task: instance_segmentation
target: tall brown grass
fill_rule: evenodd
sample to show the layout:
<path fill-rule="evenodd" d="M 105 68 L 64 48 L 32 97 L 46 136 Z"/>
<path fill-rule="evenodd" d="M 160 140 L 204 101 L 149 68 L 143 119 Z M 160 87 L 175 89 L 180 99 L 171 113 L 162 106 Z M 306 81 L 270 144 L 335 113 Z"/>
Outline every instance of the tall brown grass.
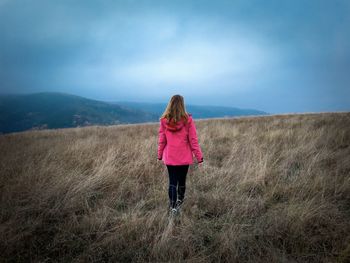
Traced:
<path fill-rule="evenodd" d="M 164 164 L 156 161 L 158 123 L 35 131 L 0 136 L 0 185 L 1 189 L 0 238 L 1 262 L 34 262 L 100 262 L 104 261 L 119 262 L 165 262 L 169 261 L 214 262 L 350 262 L 350 113 L 304 114 L 244 117 L 227 119 L 196 120 L 197 130 L 205 161 L 200 169 L 196 164 L 189 167 L 185 201 L 179 221 L 174 221 L 168 218 L 168 175 Z"/>

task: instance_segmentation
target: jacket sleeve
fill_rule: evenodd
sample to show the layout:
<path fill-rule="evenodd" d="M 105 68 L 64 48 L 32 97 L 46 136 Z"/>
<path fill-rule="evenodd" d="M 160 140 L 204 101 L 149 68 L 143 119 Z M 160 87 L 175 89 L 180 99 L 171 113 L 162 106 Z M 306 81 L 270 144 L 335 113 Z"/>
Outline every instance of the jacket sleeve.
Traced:
<path fill-rule="evenodd" d="M 203 161 L 203 156 L 200 145 L 199 146 L 197 135 L 196 127 L 193 118 L 191 118 L 189 122 L 189 140 L 192 152 L 193 152 L 196 158 L 198 163 L 204 162 Z"/>
<path fill-rule="evenodd" d="M 165 133 L 165 129 L 164 125 L 162 121 L 160 121 L 160 124 L 158 132 L 158 159 L 160 160 L 162 159 L 163 151 L 167 143 L 167 141 Z"/>

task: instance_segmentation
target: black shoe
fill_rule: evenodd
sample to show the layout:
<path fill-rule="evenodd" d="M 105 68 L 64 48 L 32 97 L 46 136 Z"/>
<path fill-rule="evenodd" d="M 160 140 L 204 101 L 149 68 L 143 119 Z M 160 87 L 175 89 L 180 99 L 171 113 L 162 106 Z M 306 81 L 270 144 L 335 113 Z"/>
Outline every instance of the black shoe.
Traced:
<path fill-rule="evenodd" d="M 170 207 L 169 211 L 169 215 L 172 216 L 177 216 L 179 212 L 180 211 L 176 208 Z"/>
<path fill-rule="evenodd" d="M 179 198 L 176 202 L 176 206 L 174 206 L 178 209 L 180 209 L 183 203 L 183 200 L 179 200 Z"/>

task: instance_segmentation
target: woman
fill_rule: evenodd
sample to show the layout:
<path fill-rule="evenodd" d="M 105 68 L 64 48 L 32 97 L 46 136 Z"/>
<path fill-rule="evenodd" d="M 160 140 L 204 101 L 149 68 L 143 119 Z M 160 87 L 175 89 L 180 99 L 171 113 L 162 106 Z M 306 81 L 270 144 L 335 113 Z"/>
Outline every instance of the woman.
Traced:
<path fill-rule="evenodd" d="M 173 95 L 160 119 L 160 125 L 158 133 L 158 160 L 162 160 L 167 167 L 169 178 L 169 184 L 168 193 L 170 201 L 170 212 L 175 213 L 176 214 L 184 200 L 184 196 L 186 187 L 186 177 L 190 164 L 193 164 L 193 154 L 200 165 L 203 161 L 203 157 L 200 145 L 199 145 L 197 136 L 195 123 L 191 114 L 186 112 L 184 102 L 184 98 L 180 95 Z"/>

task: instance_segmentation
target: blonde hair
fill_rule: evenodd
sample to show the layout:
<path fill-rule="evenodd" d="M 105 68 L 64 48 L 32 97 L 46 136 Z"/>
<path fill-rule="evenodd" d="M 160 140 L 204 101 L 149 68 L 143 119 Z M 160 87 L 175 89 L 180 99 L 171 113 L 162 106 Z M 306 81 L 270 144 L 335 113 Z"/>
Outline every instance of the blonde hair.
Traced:
<path fill-rule="evenodd" d="M 164 112 L 161 116 L 160 119 L 165 118 L 168 120 L 172 119 L 175 123 L 180 120 L 184 119 L 186 123 L 188 119 L 188 114 L 185 108 L 184 100 L 183 96 L 177 94 L 172 96 Z"/>

